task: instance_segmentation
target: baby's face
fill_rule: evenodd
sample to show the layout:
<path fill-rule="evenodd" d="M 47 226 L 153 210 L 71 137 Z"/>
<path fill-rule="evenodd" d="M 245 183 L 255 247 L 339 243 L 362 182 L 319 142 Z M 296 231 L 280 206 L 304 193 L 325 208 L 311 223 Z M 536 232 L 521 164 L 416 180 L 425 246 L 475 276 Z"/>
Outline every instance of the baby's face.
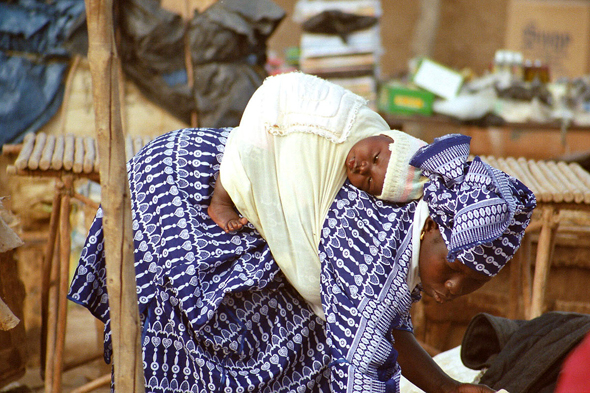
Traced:
<path fill-rule="evenodd" d="M 393 141 L 389 136 L 379 135 L 366 138 L 359 141 L 352 147 L 347 156 L 345 163 L 348 178 L 354 186 L 372 195 L 377 196 L 382 194 L 383 185 L 385 176 L 389 162 L 391 153 L 389 146 Z"/>

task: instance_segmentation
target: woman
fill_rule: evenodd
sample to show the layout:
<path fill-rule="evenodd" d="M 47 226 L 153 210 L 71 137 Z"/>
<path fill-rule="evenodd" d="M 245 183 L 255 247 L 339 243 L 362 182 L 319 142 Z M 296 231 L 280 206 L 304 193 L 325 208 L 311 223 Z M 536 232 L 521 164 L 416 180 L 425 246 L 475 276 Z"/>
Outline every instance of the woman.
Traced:
<path fill-rule="evenodd" d="M 501 173 L 487 178 L 479 165 L 466 165 L 465 141 L 455 141 L 440 151 L 424 150 L 423 171 L 432 171 L 433 178 L 425 190 L 424 203 L 386 204 L 345 183 L 329 210 L 322 232 L 319 253 L 322 264 L 322 298 L 327 320 L 320 319 L 287 281 L 274 261 L 265 240 L 249 225 L 236 233 L 226 233 L 209 218 L 207 210 L 229 130 L 184 129 L 168 133 L 152 141 L 129 162 L 135 246 L 137 290 L 143 329 L 144 372 L 147 392 L 256 391 L 399 391 L 400 364 L 408 378 L 430 392 L 492 392 L 483 386 L 460 384 L 446 376 L 418 346 L 411 332 L 409 305 L 418 298 L 421 284 L 427 293 L 442 301 L 477 289 L 472 280 L 487 280 L 515 253 L 534 206 L 534 197 L 525 187 Z M 100 209 L 92 226 L 68 298 L 83 305 L 105 323 L 105 360 L 110 360 L 110 336 L 101 221 Z M 458 201 L 477 208 L 490 197 L 506 201 L 507 211 L 498 210 L 497 219 L 482 223 L 486 237 L 471 238 L 467 232 L 455 233 L 449 223 L 463 216 L 454 212 Z M 498 194 L 471 187 L 460 193 L 464 179 L 490 185 L 500 179 Z M 443 161 L 450 164 L 450 172 L 440 175 L 438 166 L 426 159 L 443 157 L 450 151 L 458 154 Z M 501 258 L 482 264 L 479 257 L 497 249 Z M 428 261 L 435 262 L 437 269 L 428 269 Z M 481 248 L 479 243 L 491 244 L 489 250 Z M 462 168 L 476 170 L 464 175 Z M 475 278 L 472 269 L 483 271 Z M 411 259 L 420 253 L 420 263 Z"/>

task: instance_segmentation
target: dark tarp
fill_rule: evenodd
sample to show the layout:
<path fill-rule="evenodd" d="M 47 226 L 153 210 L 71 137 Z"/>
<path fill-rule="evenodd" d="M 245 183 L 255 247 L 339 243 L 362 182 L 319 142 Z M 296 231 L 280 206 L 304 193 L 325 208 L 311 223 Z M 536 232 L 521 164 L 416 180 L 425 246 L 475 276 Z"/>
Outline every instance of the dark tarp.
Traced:
<path fill-rule="evenodd" d="M 0 144 L 20 142 L 25 133 L 37 131 L 55 114 L 61 105 L 63 96 L 63 77 L 68 65 L 64 63 L 36 64 L 22 57 L 9 57 L 0 52 Z"/>
<path fill-rule="evenodd" d="M 17 143 L 21 141 L 25 133 L 36 131 L 48 121 L 57 111 L 61 104 L 64 90 L 63 81 L 69 61 L 69 52 L 66 42 L 83 23 L 85 19 L 84 9 L 84 0 L 56 0 L 49 5 L 42 1 L 23 0 L 0 3 L 0 145 L 7 143 Z"/>
<path fill-rule="evenodd" d="M 236 126 L 249 99 L 267 75 L 264 68 L 266 60 L 266 41 L 284 17 L 286 13 L 270 0 L 219 0 L 202 13 L 196 12 L 188 25 L 188 34 L 193 66 L 194 88 L 189 88 L 185 64 L 184 36 L 185 24 L 180 16 L 161 8 L 159 0 L 124 0 L 116 3 L 119 34 L 119 51 L 125 73 L 142 91 L 147 97 L 185 122 L 189 123 L 191 111 L 196 110 L 200 127 Z M 40 0 L 20 0 L 0 3 L 0 144 L 21 142 L 25 133 L 38 131 L 57 111 L 62 102 L 66 72 L 72 53 L 87 55 L 87 37 L 84 0 L 55 0 L 51 2 Z"/>
<path fill-rule="evenodd" d="M 121 36 L 119 51 L 125 74 L 130 77 L 146 96 L 189 124 L 191 111 L 196 108 L 199 127 L 217 127 L 236 126 L 249 99 L 267 75 L 264 68 L 266 61 L 266 41 L 284 17 L 286 13 L 270 0 L 230 0 L 218 1 L 201 13 L 196 12 L 188 24 L 188 34 L 193 66 L 194 86 L 192 92 L 188 85 L 185 63 L 184 37 L 185 25 L 180 16 L 161 8 L 158 0 L 125 0 L 120 4 L 119 21 Z"/>

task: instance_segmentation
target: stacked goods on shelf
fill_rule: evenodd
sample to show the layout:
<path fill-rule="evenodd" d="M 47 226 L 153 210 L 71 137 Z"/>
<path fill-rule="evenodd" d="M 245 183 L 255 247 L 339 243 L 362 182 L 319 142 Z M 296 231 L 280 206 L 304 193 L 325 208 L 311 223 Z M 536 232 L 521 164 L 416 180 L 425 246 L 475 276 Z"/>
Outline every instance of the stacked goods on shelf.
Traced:
<path fill-rule="evenodd" d="M 333 0 L 301 0 L 296 3 L 294 20 L 302 24 L 302 32 L 300 46 L 300 69 L 304 72 L 322 77 L 342 86 L 367 99 L 371 107 L 376 108 L 377 94 L 378 63 L 382 50 L 379 27 L 379 18 L 382 12 L 380 0 L 349 0 L 345 1 Z"/>

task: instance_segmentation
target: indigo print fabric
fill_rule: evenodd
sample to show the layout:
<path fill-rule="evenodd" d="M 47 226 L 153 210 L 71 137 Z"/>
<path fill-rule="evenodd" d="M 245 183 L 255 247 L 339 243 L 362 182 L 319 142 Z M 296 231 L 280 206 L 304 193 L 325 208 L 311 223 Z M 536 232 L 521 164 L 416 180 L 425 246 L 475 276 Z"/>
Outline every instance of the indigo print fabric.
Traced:
<path fill-rule="evenodd" d="M 157 138 L 141 150 L 128 164 L 132 202 L 137 290 L 142 328 L 143 356 L 146 392 L 313 392 L 328 391 L 329 357 L 326 350 L 323 324 L 284 279 L 273 259 L 266 244 L 256 231 L 250 227 L 232 234 L 225 234 L 208 216 L 207 207 L 229 130 L 186 129 L 169 133 Z M 88 236 L 69 294 L 70 299 L 86 307 L 105 324 L 105 360 L 110 361 L 111 344 L 102 229 L 102 211 L 99 210 Z"/>
<path fill-rule="evenodd" d="M 458 259 L 469 267 L 488 276 L 495 276 L 515 254 L 520 244 L 536 203 L 535 195 L 519 180 L 485 163 L 478 156 L 467 162 L 471 137 L 459 134 L 451 134 L 436 139 L 433 143 L 422 147 L 409 163 L 423 170 L 423 175 L 429 177 L 424 189 L 424 200 L 428 203 L 430 215 L 439 225 L 441 233 L 449 251 L 447 258 L 450 262 Z"/>
<path fill-rule="evenodd" d="M 322 264 L 321 285 L 322 302 L 326 313 L 326 325 L 327 343 L 332 355 L 332 390 L 338 392 L 398 392 L 401 370 L 397 363 L 397 352 L 393 347 L 392 329 L 412 330 L 410 315 L 411 304 L 420 299 L 419 288 L 409 288 L 406 281 L 411 258 L 411 229 L 417 201 L 397 206 L 382 202 L 355 188 L 347 182 L 341 190 L 328 214 L 323 230 L 319 251 Z"/>
<path fill-rule="evenodd" d="M 411 303 L 419 298 L 419 287 L 411 294 L 405 280 L 410 260 L 412 219 L 416 204 L 394 205 L 378 200 L 346 183 L 334 201 L 323 229 L 319 251 L 322 262 L 322 292 L 327 321 L 319 319 L 285 279 L 272 258 L 269 247 L 250 224 L 238 232 L 226 234 L 208 216 L 207 209 L 230 129 L 184 129 L 162 135 L 145 146 L 128 164 L 132 205 L 137 291 L 142 329 L 143 360 L 146 392 L 397 392 L 400 374 L 390 329 L 412 330 L 409 312 Z M 86 307 L 105 324 L 105 360 L 110 361 L 112 353 L 104 255 L 102 212 L 100 208 L 88 235 L 69 293 L 70 299 Z"/>

